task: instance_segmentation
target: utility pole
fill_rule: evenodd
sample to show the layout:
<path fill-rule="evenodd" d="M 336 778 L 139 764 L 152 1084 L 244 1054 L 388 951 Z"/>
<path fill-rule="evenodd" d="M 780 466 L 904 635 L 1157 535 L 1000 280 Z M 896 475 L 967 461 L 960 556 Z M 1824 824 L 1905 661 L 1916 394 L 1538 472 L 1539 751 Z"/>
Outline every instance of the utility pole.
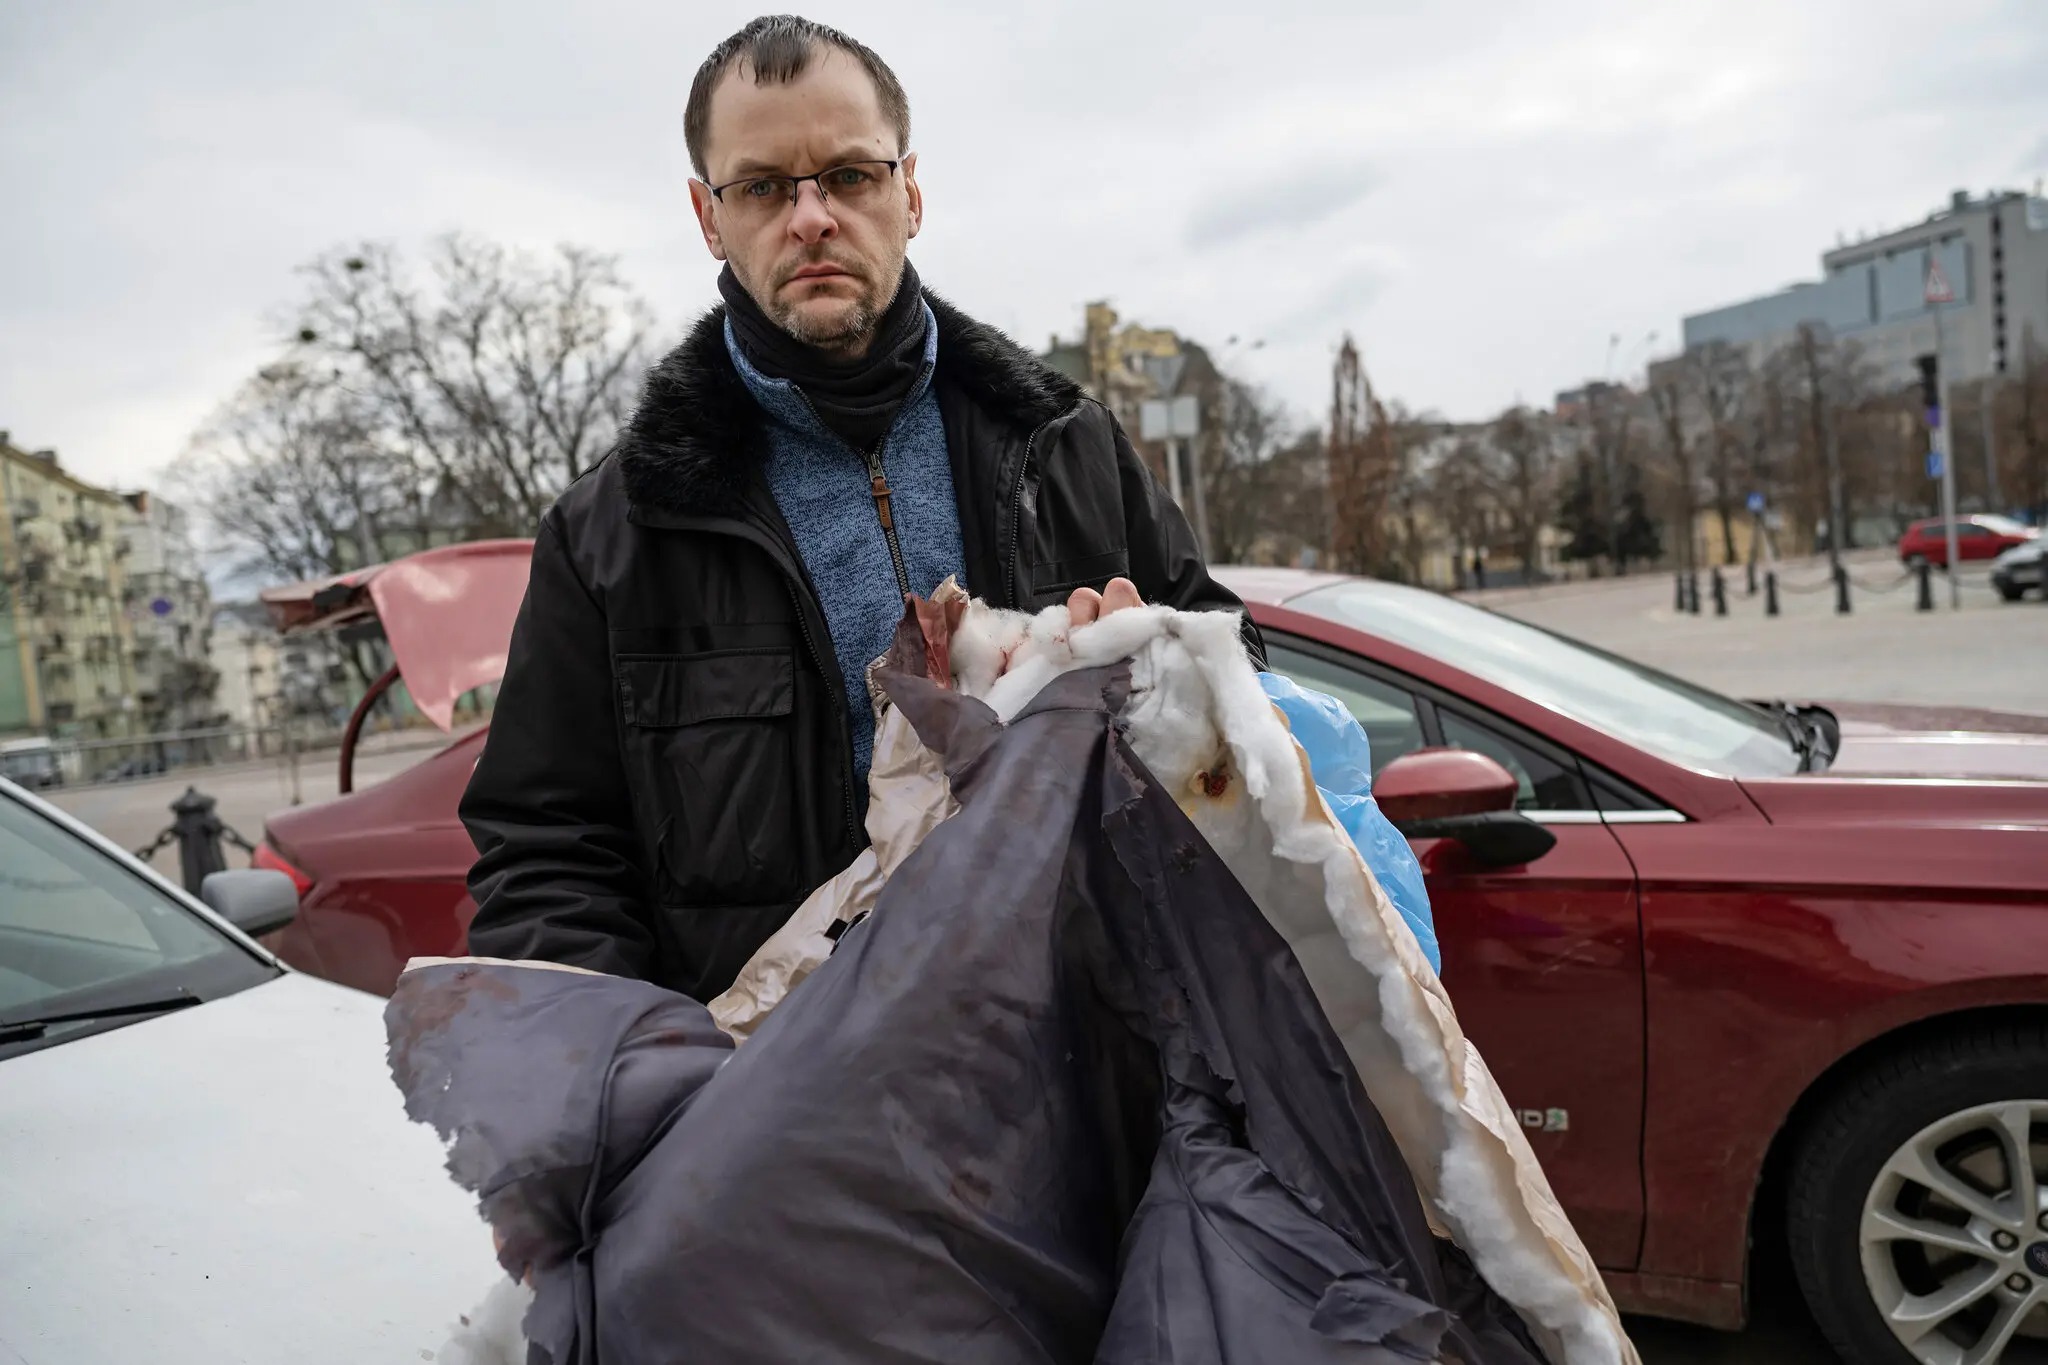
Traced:
<path fill-rule="evenodd" d="M 1945 529 L 1946 567 L 1950 583 L 1952 610 L 1960 610 L 1961 603 L 1954 461 L 1953 422 L 1949 402 L 1949 368 L 1945 360 L 1942 306 L 1954 302 L 1954 291 L 1939 267 L 1933 246 L 1929 246 L 1923 281 L 1923 305 L 1933 314 L 1935 350 L 1933 355 L 1934 405 L 1929 416 L 1940 466 L 1941 513 Z"/>
<path fill-rule="evenodd" d="M 1959 610 L 1961 605 L 1956 497 L 1952 436 L 1953 426 L 1948 404 L 1949 378 L 1945 361 L 1941 314 L 1938 308 L 1934 310 L 1936 399 L 1931 425 L 1940 461 L 1940 484 L 1941 514 L 1944 521 L 1946 558 L 1945 565 L 1950 584 L 1951 610 Z"/>
<path fill-rule="evenodd" d="M 1996 374 L 1987 374 L 1979 389 L 1981 422 L 1983 435 L 1983 449 L 1986 471 L 1987 511 L 2000 512 L 2004 510 L 1995 451 L 1994 419 L 1995 415 L 1994 390 Z"/>

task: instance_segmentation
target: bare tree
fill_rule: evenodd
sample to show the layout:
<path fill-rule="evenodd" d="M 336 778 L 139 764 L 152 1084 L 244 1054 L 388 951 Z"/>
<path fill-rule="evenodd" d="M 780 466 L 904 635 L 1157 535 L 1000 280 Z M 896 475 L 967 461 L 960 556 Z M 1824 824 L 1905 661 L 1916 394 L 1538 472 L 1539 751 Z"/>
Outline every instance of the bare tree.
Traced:
<path fill-rule="evenodd" d="M 1694 389 L 1702 402 L 1708 421 L 1707 467 L 1710 475 L 1714 508 L 1721 525 L 1724 564 L 1733 564 L 1736 557 L 1732 530 L 1735 505 L 1736 458 L 1743 445 L 1742 426 L 1754 385 L 1752 368 L 1742 351 L 1725 343 L 1716 342 L 1687 351 Z"/>
<path fill-rule="evenodd" d="M 1488 437 L 1499 458 L 1502 509 L 1529 582 L 1540 578 L 1541 537 L 1553 500 L 1551 485 L 1556 455 L 1546 417 L 1520 405 L 1501 414 L 1493 423 Z"/>
<path fill-rule="evenodd" d="M 1332 551 L 1335 568 L 1345 573 L 1380 574 L 1389 567 L 1388 517 L 1393 496 L 1402 472 L 1389 415 L 1373 394 L 1352 338 L 1344 337 L 1333 371 L 1332 406 L 1327 445 L 1332 517 Z"/>
<path fill-rule="evenodd" d="M 1221 385 L 1211 459 L 1203 471 L 1211 560 L 1220 563 L 1249 563 L 1261 544 L 1280 533 L 1288 507 L 1290 479 L 1299 476 L 1299 465 L 1277 459 L 1292 434 L 1287 411 L 1260 388 L 1226 376 Z"/>
<path fill-rule="evenodd" d="M 645 366 L 651 313 L 624 283 L 612 258 L 568 245 L 544 259 L 471 238 L 450 235 L 429 251 L 424 283 L 395 250 L 375 244 L 329 253 L 304 269 L 310 287 L 296 317 L 297 358 L 308 375 L 320 374 L 351 394 L 384 443 L 457 497 L 475 519 L 470 534 L 529 535 L 555 496 L 602 455 L 628 413 Z"/>
<path fill-rule="evenodd" d="M 2020 368 L 2014 378 L 1999 386 L 1996 403 L 2001 481 L 2014 501 L 2032 510 L 2037 519 L 2048 517 L 2048 353 L 2029 328 L 2022 343 Z"/>
<path fill-rule="evenodd" d="M 1679 566 L 1694 568 L 1694 528 L 1697 518 L 1697 493 L 1698 487 L 1697 452 L 1689 435 L 1688 412 L 1689 387 L 1687 370 L 1681 363 L 1653 365 L 1647 390 L 1671 465 L 1676 505 L 1676 524 L 1680 531 Z"/>
<path fill-rule="evenodd" d="M 361 397 L 288 361 L 262 369 L 202 428 L 172 473 L 173 481 L 195 505 L 206 508 L 218 549 L 229 555 L 231 572 L 274 580 L 322 577 L 386 558 L 396 549 L 415 548 L 425 503 L 422 477 L 402 455 L 380 441 L 377 415 Z"/>

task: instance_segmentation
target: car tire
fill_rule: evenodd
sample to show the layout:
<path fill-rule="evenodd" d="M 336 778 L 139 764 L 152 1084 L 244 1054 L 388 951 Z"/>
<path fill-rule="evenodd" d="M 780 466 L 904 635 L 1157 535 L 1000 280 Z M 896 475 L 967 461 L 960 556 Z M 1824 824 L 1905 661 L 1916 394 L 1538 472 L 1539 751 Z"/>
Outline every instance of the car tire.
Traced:
<path fill-rule="evenodd" d="M 1994 583 L 2003 601 L 2012 602 L 2020 601 L 2025 595 L 2025 586 L 2015 583 L 2001 583 Z"/>
<path fill-rule="evenodd" d="M 2048 1185 L 2048 1025 L 2029 1023 L 1963 1034 L 1896 1053 L 1853 1077 L 1802 1135 L 1791 1170 L 1786 1229 L 1797 1277 L 1813 1316 L 1843 1359 L 1862 1365 L 1925 1365 L 1979 1358 L 1966 1352 L 1991 1343 L 2000 1331 L 2048 1336 L 2048 1216 L 2042 1196 Z M 1907 1344 L 1917 1330 L 1893 1331 L 1891 1312 L 1909 1319 L 1945 1292 L 1960 1301 Z M 2026 1135 L 2025 1172 L 2016 1182 L 2011 1162 L 2021 1131 Z M 2010 1342 L 1982 1359 L 1989 1365 L 2006 1356 Z M 2034 1350 L 2048 1350 L 2048 1340 L 2027 1340 Z"/>

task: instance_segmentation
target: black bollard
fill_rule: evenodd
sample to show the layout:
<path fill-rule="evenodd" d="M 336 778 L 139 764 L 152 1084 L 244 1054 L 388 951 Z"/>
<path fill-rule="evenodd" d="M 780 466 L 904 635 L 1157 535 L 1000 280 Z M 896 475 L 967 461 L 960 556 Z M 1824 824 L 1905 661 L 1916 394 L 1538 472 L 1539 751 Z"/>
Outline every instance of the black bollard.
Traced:
<path fill-rule="evenodd" d="M 1680 572 L 1674 575 L 1675 602 L 1674 607 L 1675 612 L 1684 612 L 1686 608 L 1686 595 L 1684 574 Z"/>
<path fill-rule="evenodd" d="M 1850 614 L 1851 608 L 1849 593 L 1849 582 L 1846 569 L 1838 564 L 1834 570 L 1834 579 L 1836 591 L 1836 602 L 1835 609 L 1837 614 Z"/>
<path fill-rule="evenodd" d="M 1927 612 L 1934 610 L 1931 580 L 1931 566 L 1928 560 L 1922 559 L 1914 566 L 1918 582 L 1916 611 Z M 2044 600 L 2048 600 L 2048 592 L 2044 592 Z"/>
<path fill-rule="evenodd" d="M 1754 597 L 1757 592 L 1757 562 L 1753 559 L 1747 562 L 1746 567 L 1747 578 L 1746 591 L 1747 596 Z"/>
<path fill-rule="evenodd" d="M 1692 615 L 1699 615 L 1700 609 L 1699 575 L 1697 569 L 1688 570 L 1687 581 L 1688 602 L 1687 609 Z"/>
<path fill-rule="evenodd" d="M 215 799 L 188 788 L 187 792 L 172 803 L 173 826 L 179 847 L 182 884 L 189 893 L 198 894 L 205 878 L 213 873 L 227 870 L 222 845 L 223 824 L 217 816 Z"/>
<path fill-rule="evenodd" d="M 1712 593 L 1714 604 L 1714 614 L 1718 617 L 1724 617 L 1728 614 L 1726 582 L 1720 568 L 1716 565 L 1712 575 Z"/>
<path fill-rule="evenodd" d="M 1780 608 L 1778 592 L 1778 582 L 1775 570 L 1768 570 L 1765 578 L 1766 596 L 1766 615 L 1774 617 L 1780 615 Z"/>

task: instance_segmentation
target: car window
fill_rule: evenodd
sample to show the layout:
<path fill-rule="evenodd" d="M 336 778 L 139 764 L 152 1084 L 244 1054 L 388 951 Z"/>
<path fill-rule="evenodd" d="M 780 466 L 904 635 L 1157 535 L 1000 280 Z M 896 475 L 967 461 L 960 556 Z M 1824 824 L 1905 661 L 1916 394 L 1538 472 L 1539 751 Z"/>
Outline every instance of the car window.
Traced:
<path fill-rule="evenodd" d="M 1448 710 L 1439 709 L 1439 723 L 1446 746 L 1474 751 L 1491 757 L 1515 777 L 1518 785 L 1517 808 L 1526 811 L 1587 811 L 1595 807 L 1576 766 L 1568 766 L 1488 726 Z"/>
<path fill-rule="evenodd" d="M 1960 523 L 1957 527 L 1958 538 L 1980 538 L 1988 536 L 1992 533 L 1983 526 L 1971 523 Z"/>
<path fill-rule="evenodd" d="M 1420 653 L 1668 760 L 1691 768 L 1731 776 L 1783 776 L 1797 771 L 1798 759 L 1778 722 L 1768 713 L 1635 662 L 1523 622 L 1418 588 L 1354 579 L 1290 598 L 1288 608 L 1351 626 Z"/>
<path fill-rule="evenodd" d="M 227 956 L 247 959 L 245 954 L 216 929 L 87 842 L 22 804 L 0 793 L 0 1021 L 58 1010 L 65 998 Z"/>
<path fill-rule="evenodd" d="M 1340 701 L 1360 724 L 1368 737 L 1374 777 L 1393 759 L 1423 746 L 1424 738 L 1415 697 L 1402 688 L 1340 664 L 1269 642 L 1266 652 L 1269 669 L 1309 689 L 1330 695 Z"/>

